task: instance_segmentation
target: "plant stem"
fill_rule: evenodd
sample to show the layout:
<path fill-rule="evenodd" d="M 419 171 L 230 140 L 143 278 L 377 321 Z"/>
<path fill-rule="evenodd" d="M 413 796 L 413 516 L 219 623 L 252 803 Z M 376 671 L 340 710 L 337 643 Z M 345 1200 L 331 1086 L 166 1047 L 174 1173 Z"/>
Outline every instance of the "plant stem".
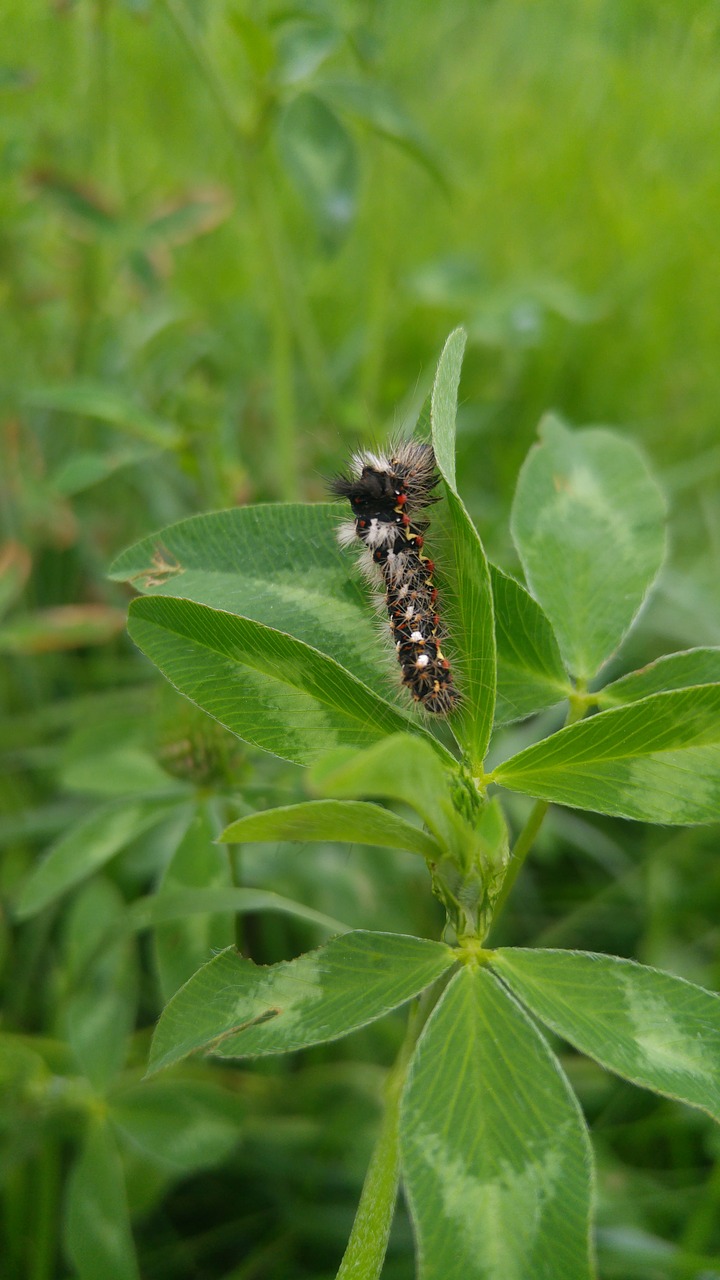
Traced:
<path fill-rule="evenodd" d="M 263 167 L 256 163 L 255 172 L 263 177 L 263 181 L 253 184 L 248 194 L 256 200 L 255 215 L 257 228 L 265 236 L 271 252 L 276 273 L 278 301 L 283 308 L 298 347 L 303 357 L 309 382 L 321 406 L 331 412 L 334 400 L 334 389 L 325 354 L 298 270 L 283 227 L 276 194 L 269 188 Z"/>
<path fill-rule="evenodd" d="M 237 117 L 233 100 L 182 0 L 164 0 L 165 7 L 178 33 L 193 59 L 214 99 L 231 138 L 243 179 L 253 230 L 264 265 L 263 274 L 268 289 L 273 341 L 272 390 L 274 433 L 270 455 L 279 496 L 286 501 L 297 497 L 297 469 L 295 429 L 296 418 L 293 361 L 293 340 L 288 320 L 291 310 L 288 304 L 287 285 L 282 266 L 282 254 L 276 234 L 274 212 L 264 190 L 264 176 L 258 163 L 253 139 Z"/>
<path fill-rule="evenodd" d="M 97 181 L 106 180 L 111 98 L 109 76 L 109 0 L 95 0 L 86 13 L 87 27 L 84 52 L 84 93 L 86 98 L 85 115 L 88 126 L 83 139 L 84 165 L 87 174 Z M 92 344 L 99 327 L 107 290 L 107 251 L 100 241 L 91 239 L 77 247 L 78 260 L 75 274 L 76 326 L 73 343 L 73 370 L 80 375 L 87 372 L 92 360 Z M 76 448 L 83 438 L 80 427 L 76 425 L 74 435 Z"/>
<path fill-rule="evenodd" d="M 201 73 L 219 108 L 220 112 L 229 128 L 231 137 L 244 159 L 247 151 L 248 139 L 236 115 L 234 102 L 222 78 L 217 72 L 198 31 L 182 0 L 164 0 L 164 4 L 173 24 L 178 32 Z"/>
<path fill-rule="evenodd" d="M 385 356 L 388 313 L 391 291 L 390 279 L 395 247 L 394 227 L 389 227 L 386 222 L 382 235 L 376 235 L 368 281 L 367 308 L 365 327 L 365 348 L 360 377 L 360 389 L 361 401 L 370 421 L 375 421 L 377 413 L 378 392 Z M 381 204 L 387 198 L 386 161 L 383 141 L 378 140 L 375 147 L 375 162 L 373 174 L 373 187 Z"/>
<path fill-rule="evenodd" d="M 387 1096 L 383 1118 L 364 1182 L 350 1237 L 338 1272 L 336 1280 L 361 1280 L 379 1276 L 385 1254 L 395 1208 L 399 1178 L 399 1117 L 401 1090 L 393 1089 Z"/>
<path fill-rule="evenodd" d="M 512 850 L 507 872 L 495 905 L 493 916 L 493 927 L 495 926 L 521 870 L 526 857 L 530 850 L 541 827 L 549 806 L 549 802 L 538 799 L 534 804 L 528 819 L 521 831 Z"/>
<path fill-rule="evenodd" d="M 250 192 L 249 204 L 253 217 L 255 235 L 266 266 L 265 274 L 272 285 L 269 294 L 272 324 L 272 392 L 275 430 L 269 460 L 279 497 L 286 502 L 298 498 L 298 468 L 296 428 L 297 414 L 295 388 L 294 343 L 287 301 L 288 291 L 284 267 L 285 256 L 279 237 L 271 193 L 266 192 L 265 176 L 254 154 L 249 160 Z"/>
<path fill-rule="evenodd" d="M 231 873 L 231 881 L 234 888 L 243 888 L 243 882 L 241 868 L 241 846 L 231 846 L 226 846 L 229 865 Z M 244 915 L 238 910 L 234 916 L 234 945 L 239 954 L 244 954 L 247 937 L 246 923 Z"/>
<path fill-rule="evenodd" d="M 393 1218 L 400 1172 L 399 1144 L 400 1110 L 403 1088 L 415 1045 L 432 1011 L 442 995 L 449 980 L 449 973 L 425 991 L 410 1014 L 403 1043 L 386 1082 L 384 1114 L 364 1183 L 350 1238 L 335 1280 L 373 1280 L 380 1275 Z"/>
<path fill-rule="evenodd" d="M 204 79 L 218 107 L 234 146 L 241 173 L 254 234 L 261 251 L 265 288 L 269 295 L 273 334 L 273 381 L 275 436 L 272 461 L 281 497 L 287 500 L 297 496 L 296 419 L 293 357 L 295 343 L 302 355 L 308 378 L 323 410 L 331 410 L 333 396 L 333 385 L 316 325 L 281 226 L 275 193 L 267 189 L 267 181 L 258 150 L 266 112 L 260 113 L 261 125 L 249 131 L 238 118 L 233 99 L 182 0 L 164 0 L 166 11 Z"/>
<path fill-rule="evenodd" d="M 60 1184 L 60 1161 L 57 1143 L 50 1141 L 45 1146 L 38 1160 L 38 1176 L 36 1188 L 33 1254 L 29 1280 L 51 1280 L 56 1271 L 58 1204 Z"/>
<path fill-rule="evenodd" d="M 708 1179 L 702 1196 L 687 1223 L 681 1239 L 681 1248 L 686 1254 L 703 1254 L 711 1245 L 718 1218 L 718 1210 L 720 1206 L 720 1160 L 715 1165 Z M 687 1280 L 694 1274 L 691 1264 L 686 1262 L 686 1271 L 682 1271 L 682 1275 L 687 1275 Z"/>
<path fill-rule="evenodd" d="M 511 852 L 507 871 L 494 907 L 491 930 L 494 929 L 521 870 L 525 860 L 532 847 L 541 827 L 549 807 L 549 801 L 538 799 L 535 803 L 525 824 L 519 834 Z M 569 697 L 569 708 L 563 728 L 574 724 L 583 717 L 591 704 L 586 691 L 586 682 L 578 680 L 575 692 Z"/>

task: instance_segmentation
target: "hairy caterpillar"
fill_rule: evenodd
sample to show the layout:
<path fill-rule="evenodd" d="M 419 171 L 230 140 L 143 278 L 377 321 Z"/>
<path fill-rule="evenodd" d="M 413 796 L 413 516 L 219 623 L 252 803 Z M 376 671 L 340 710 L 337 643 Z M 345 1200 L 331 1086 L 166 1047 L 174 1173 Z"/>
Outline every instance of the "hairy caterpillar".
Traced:
<path fill-rule="evenodd" d="M 432 446 L 409 440 L 391 447 L 387 454 L 360 451 L 352 456 L 348 474 L 335 477 L 330 485 L 333 495 L 349 499 L 355 520 L 340 527 L 337 535 L 342 545 L 350 545 L 356 537 L 365 545 L 361 565 L 373 581 L 382 580 L 385 605 L 405 687 L 426 711 L 444 716 L 455 708 L 460 696 L 453 682 L 450 666 L 440 647 L 444 632 L 437 609 L 437 590 L 433 583 L 434 564 L 424 552 L 424 535 L 430 522 L 416 516 L 438 499 L 432 492 L 438 483 Z"/>

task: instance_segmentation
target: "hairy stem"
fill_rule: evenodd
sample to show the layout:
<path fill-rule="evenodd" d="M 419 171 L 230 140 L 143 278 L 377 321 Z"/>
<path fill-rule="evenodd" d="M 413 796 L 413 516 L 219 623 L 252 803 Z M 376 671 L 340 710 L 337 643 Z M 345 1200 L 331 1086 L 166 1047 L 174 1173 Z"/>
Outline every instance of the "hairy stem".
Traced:
<path fill-rule="evenodd" d="M 349 1241 L 335 1280 L 373 1280 L 380 1275 L 393 1219 L 400 1171 L 399 1138 L 401 1098 L 408 1069 L 416 1043 L 432 1011 L 444 992 L 450 975 L 446 975 L 423 993 L 410 1014 L 404 1040 L 386 1083 L 384 1114 L 364 1183 L 358 1208 Z"/>

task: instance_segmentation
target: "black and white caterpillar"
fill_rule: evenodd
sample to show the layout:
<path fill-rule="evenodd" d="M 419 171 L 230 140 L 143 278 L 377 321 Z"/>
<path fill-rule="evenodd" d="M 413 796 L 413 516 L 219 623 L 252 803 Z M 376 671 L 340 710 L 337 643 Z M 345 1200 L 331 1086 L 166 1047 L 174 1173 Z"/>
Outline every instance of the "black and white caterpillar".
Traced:
<path fill-rule="evenodd" d="M 333 495 L 349 499 L 355 520 L 341 526 L 337 535 L 342 545 L 351 545 L 356 537 L 365 545 L 361 565 L 373 583 L 381 577 L 390 627 L 405 686 L 425 711 L 447 716 L 457 705 L 459 694 L 453 682 L 450 666 L 440 647 L 444 633 L 437 607 L 438 592 L 433 582 L 434 564 L 422 549 L 429 520 L 416 517 L 439 498 L 432 493 L 438 483 L 432 446 L 421 442 L 409 441 L 392 446 L 387 454 L 361 451 L 353 455 L 346 475 L 337 476 L 330 484 Z"/>

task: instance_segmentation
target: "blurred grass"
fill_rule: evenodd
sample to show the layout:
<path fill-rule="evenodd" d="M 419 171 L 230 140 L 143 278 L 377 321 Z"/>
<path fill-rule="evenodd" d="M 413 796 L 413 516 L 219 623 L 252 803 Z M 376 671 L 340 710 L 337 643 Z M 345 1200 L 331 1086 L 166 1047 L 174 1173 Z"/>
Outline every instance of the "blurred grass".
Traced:
<path fill-rule="evenodd" d="M 44 652 L 12 652 L 3 666 L 0 798 L 9 818 L 0 887 L 8 904 L 37 852 L 97 799 L 76 782 L 99 749 L 82 741 L 87 723 L 107 724 L 114 741 L 184 762 L 197 787 L 223 790 L 228 769 L 244 803 L 256 806 L 300 797 L 297 772 L 211 742 L 169 692 L 160 692 L 125 640 L 92 636 L 96 606 L 124 606 L 124 593 L 104 580 L 107 561 L 133 538 L 192 511 L 297 494 L 315 501 L 348 446 L 411 419 L 423 401 L 444 336 L 459 322 L 470 331 L 459 418 L 459 482 L 494 557 L 514 567 L 506 522 L 516 474 L 542 413 L 553 407 L 573 422 L 619 425 L 643 444 L 672 496 L 672 553 L 666 576 L 617 665 L 620 671 L 663 650 L 720 641 L 720 383 L 719 118 L 720 8 L 709 0 L 503 0 L 309 2 L 288 9 L 267 0 L 25 0 L 0 14 L 0 501 L 4 534 L 0 598 L 13 634 L 45 635 Z M 237 1156 L 174 1187 L 126 1154 L 145 1276 L 332 1276 L 358 1191 L 375 1111 L 371 1061 L 390 1062 L 400 1028 L 392 1022 L 330 1049 L 237 1078 L 262 1120 Z M 550 820 L 506 918 L 508 939 L 631 953 L 717 989 L 720 893 L 714 832 L 663 833 L 559 812 Z M 719 1248 L 717 1138 L 699 1117 L 613 1083 L 572 1058 L 568 1066 L 601 1142 L 602 1273 L 624 1280 L 701 1274 Z M 311 866 L 286 849 L 249 853 L 244 879 L 365 926 L 436 933 L 434 906 L 400 856 L 384 867 L 373 854 L 322 850 Z M 10 1277 L 62 1277 L 60 1167 L 77 1140 L 76 1112 L 48 1113 L 31 1091 L 2 1118 L 12 1135 L 3 1230 Z M 62 1033 L 55 1007 L 68 986 L 61 942 L 68 915 L 61 909 L 15 930 L 3 916 L 0 939 L 9 1030 L 45 1037 Z M 262 916 L 246 921 L 248 949 L 263 962 L 295 953 L 311 941 L 301 926 Z M 107 871 L 127 900 L 148 889 L 172 851 L 139 844 Z M 288 107 L 307 92 L 329 104 L 341 133 L 315 112 L 315 134 L 300 137 Z M 43 619 L 58 606 L 81 608 L 74 648 L 63 648 Z M 156 1017 L 159 998 L 152 958 L 142 951 L 141 1027 Z M 387 1265 L 388 1277 L 411 1276 L 409 1225 L 401 1219 Z M 514 747 L 538 733 L 533 724 L 508 731 Z"/>

